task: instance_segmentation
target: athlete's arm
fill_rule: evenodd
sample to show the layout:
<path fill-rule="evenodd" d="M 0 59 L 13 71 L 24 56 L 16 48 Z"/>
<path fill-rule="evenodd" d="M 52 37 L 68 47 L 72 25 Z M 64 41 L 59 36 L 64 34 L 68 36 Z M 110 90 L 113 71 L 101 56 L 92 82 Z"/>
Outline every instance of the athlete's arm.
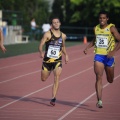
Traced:
<path fill-rule="evenodd" d="M 66 35 L 62 33 L 62 37 L 63 41 L 62 46 L 62 51 L 65 56 L 65 62 L 66 64 L 69 60 L 68 55 L 66 49 L 65 43 L 66 37 Z"/>
<path fill-rule="evenodd" d="M 3 34 L 1 29 L 0 31 L 0 48 L 5 54 L 6 50 L 6 49 L 3 44 Z"/>
<path fill-rule="evenodd" d="M 117 51 L 119 48 L 120 50 L 120 34 L 116 28 L 116 27 L 113 26 L 110 28 L 111 32 L 115 38 L 118 42 L 118 43 L 115 48 L 114 50 Z"/>
<path fill-rule="evenodd" d="M 90 43 L 85 49 L 83 52 L 85 53 L 83 54 L 87 54 L 88 49 L 94 46 L 95 44 L 95 32 L 94 33 L 94 37 L 92 41 Z M 95 31 L 95 27 L 94 30 Z"/>
<path fill-rule="evenodd" d="M 42 38 L 39 46 L 39 50 L 41 58 L 45 57 L 44 56 L 43 49 L 43 47 L 46 41 L 50 38 L 50 34 L 49 31 L 45 33 Z"/>
<path fill-rule="evenodd" d="M 117 41 L 118 41 L 113 51 L 110 51 L 107 56 L 110 57 L 114 56 L 116 51 L 118 51 L 120 48 L 120 35 L 118 31 L 115 26 L 112 26 L 110 29 L 111 32 Z"/>

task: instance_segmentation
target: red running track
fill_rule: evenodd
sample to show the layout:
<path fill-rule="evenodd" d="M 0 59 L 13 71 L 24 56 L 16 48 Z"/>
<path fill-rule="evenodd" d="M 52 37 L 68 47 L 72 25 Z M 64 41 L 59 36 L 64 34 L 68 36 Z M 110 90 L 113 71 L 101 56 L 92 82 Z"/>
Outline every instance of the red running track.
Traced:
<path fill-rule="evenodd" d="M 63 69 L 62 74 L 60 80 L 60 85 L 57 96 L 57 101 L 55 107 L 53 107 L 49 104 L 51 97 L 52 91 L 53 77 L 52 73 L 46 82 L 40 81 L 40 77 L 41 65 L 42 59 L 39 58 L 39 53 L 28 54 L 19 56 L 2 59 L 0 59 L 0 120 L 120 120 L 120 93 L 119 95 L 120 87 L 120 61 L 119 63 L 120 57 L 120 51 L 117 52 L 115 56 L 116 61 L 115 72 L 115 78 L 112 84 L 107 84 L 105 73 L 103 79 L 103 109 L 96 108 L 96 104 L 95 81 L 95 77 L 93 69 L 93 59 L 94 55 L 93 53 L 93 49 L 89 49 L 88 55 L 83 55 L 83 51 L 86 45 L 83 44 L 72 47 L 67 48 L 70 60 L 68 64 L 64 64 L 64 57 L 63 60 Z"/>

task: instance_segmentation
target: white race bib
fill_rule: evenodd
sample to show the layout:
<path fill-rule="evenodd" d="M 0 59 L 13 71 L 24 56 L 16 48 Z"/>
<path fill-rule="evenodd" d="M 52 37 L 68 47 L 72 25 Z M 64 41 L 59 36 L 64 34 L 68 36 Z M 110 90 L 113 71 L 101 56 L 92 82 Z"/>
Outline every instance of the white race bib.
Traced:
<path fill-rule="evenodd" d="M 96 41 L 96 46 L 100 48 L 107 48 L 108 46 L 108 37 L 104 36 L 98 36 L 96 37 L 97 43 Z"/>
<path fill-rule="evenodd" d="M 56 46 L 50 45 L 48 49 L 47 56 L 47 57 L 51 58 L 55 58 L 55 59 L 59 58 L 60 46 Z"/>

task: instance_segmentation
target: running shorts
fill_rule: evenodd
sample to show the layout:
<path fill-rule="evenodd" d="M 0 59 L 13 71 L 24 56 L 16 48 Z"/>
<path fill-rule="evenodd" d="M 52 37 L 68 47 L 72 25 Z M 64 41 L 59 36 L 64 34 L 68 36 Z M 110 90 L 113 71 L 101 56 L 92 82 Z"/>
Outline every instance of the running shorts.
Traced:
<path fill-rule="evenodd" d="M 106 66 L 111 67 L 113 67 L 115 63 L 115 61 L 114 57 L 112 57 L 108 58 L 107 55 L 102 55 L 96 54 L 94 58 L 94 61 L 97 61 L 102 63 Z"/>
<path fill-rule="evenodd" d="M 52 71 L 53 70 L 56 68 L 61 67 L 62 69 L 62 62 L 60 61 L 58 62 L 53 62 L 49 63 L 43 62 L 42 66 L 42 70 L 48 71 Z"/>

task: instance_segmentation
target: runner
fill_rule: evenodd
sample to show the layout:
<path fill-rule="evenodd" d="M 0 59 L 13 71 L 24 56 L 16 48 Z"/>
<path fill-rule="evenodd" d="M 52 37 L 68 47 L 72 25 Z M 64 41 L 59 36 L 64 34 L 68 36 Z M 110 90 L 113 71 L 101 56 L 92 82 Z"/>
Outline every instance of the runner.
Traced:
<path fill-rule="evenodd" d="M 62 53 L 64 53 L 65 57 L 65 63 L 69 62 L 68 61 L 68 56 L 67 54 L 65 45 L 66 35 L 60 31 L 60 26 L 61 24 L 59 18 L 52 18 L 51 23 L 51 29 L 43 35 L 43 39 L 42 37 L 39 47 L 40 55 L 42 59 L 43 57 L 43 61 L 41 75 L 41 80 L 44 81 L 48 78 L 52 70 L 54 74 L 54 81 L 52 93 L 52 98 L 50 102 L 50 104 L 54 106 L 55 105 L 57 90 L 58 92 L 59 80 L 62 70 Z M 45 55 L 43 52 L 43 47 L 45 44 Z"/>
<path fill-rule="evenodd" d="M 110 83 L 112 83 L 114 78 L 114 67 L 115 63 L 114 56 L 116 52 L 120 47 L 120 35 L 116 28 L 114 24 L 109 24 L 107 23 L 109 19 L 108 14 L 106 11 L 101 11 L 99 14 L 99 23 L 94 29 L 95 37 L 92 42 L 88 45 L 84 51 L 85 54 L 87 54 L 87 50 L 93 46 L 94 46 L 95 57 L 94 58 L 94 70 L 96 77 L 96 81 L 95 85 L 97 97 L 98 103 L 97 101 L 97 106 L 98 108 L 102 108 L 103 107 L 102 102 L 102 80 L 104 69 L 106 73 L 107 81 Z M 115 39 L 119 41 L 117 43 L 115 46 Z"/>

